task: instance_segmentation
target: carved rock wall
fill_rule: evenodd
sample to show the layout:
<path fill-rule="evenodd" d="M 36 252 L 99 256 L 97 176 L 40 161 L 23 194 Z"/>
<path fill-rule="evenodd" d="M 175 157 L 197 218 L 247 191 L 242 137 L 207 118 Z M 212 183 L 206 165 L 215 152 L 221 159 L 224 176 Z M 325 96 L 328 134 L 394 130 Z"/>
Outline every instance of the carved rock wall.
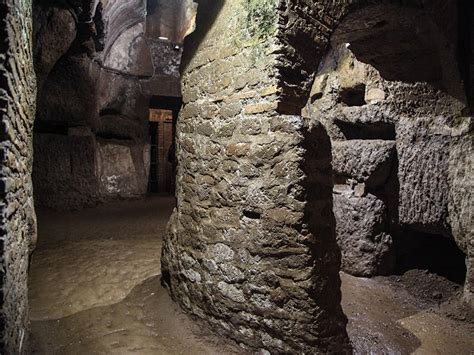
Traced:
<path fill-rule="evenodd" d="M 456 24 L 456 5 L 452 2 L 445 2 L 440 12 L 433 1 L 423 6 L 406 7 L 368 6 L 350 14 L 333 34 L 331 47 L 320 64 L 306 111 L 308 117 L 325 125 L 331 137 L 335 186 L 335 211 L 344 269 L 353 274 L 366 276 L 390 272 L 395 263 L 367 264 L 367 260 L 392 260 L 394 251 L 392 245 L 402 227 L 453 238 L 467 255 L 468 273 L 466 288 L 472 287 L 472 277 L 469 271 L 472 237 L 472 220 L 470 216 L 471 186 L 467 181 L 473 165 L 461 151 L 472 152 L 472 120 L 456 57 L 457 39 L 461 35 L 453 25 L 445 26 L 449 19 Z M 354 216 L 356 225 L 364 222 L 364 216 L 357 211 L 367 205 L 366 198 L 375 196 L 386 208 L 383 219 L 384 238 L 379 238 L 380 229 L 361 228 L 355 233 L 352 224 L 347 222 L 347 213 Z M 371 223 L 380 225 L 380 216 L 374 215 Z M 404 42 L 404 46 L 391 46 L 390 41 Z M 413 26 L 417 26 L 417 37 L 412 34 Z"/>

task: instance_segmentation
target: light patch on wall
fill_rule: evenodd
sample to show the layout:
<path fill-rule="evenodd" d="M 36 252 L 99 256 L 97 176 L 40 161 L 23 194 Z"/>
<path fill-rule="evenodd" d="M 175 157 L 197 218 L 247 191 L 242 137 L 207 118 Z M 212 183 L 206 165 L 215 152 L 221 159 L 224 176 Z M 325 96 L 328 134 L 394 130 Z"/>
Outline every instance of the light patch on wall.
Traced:
<path fill-rule="evenodd" d="M 194 32 L 197 12 L 199 5 L 192 0 L 156 0 L 152 7 L 152 11 L 148 13 L 146 27 L 147 25 L 147 35 L 154 38 L 166 39 L 173 43 L 182 44 L 185 37 Z"/>
<path fill-rule="evenodd" d="M 137 178 L 140 174 L 138 172 L 133 159 L 131 147 L 117 144 L 98 144 L 98 156 L 99 176 L 101 184 L 101 190 L 107 195 L 133 196 L 142 193 L 140 184 Z"/>
<path fill-rule="evenodd" d="M 183 8 L 183 12 L 181 22 L 181 26 L 180 26 L 182 30 L 181 35 L 182 40 L 189 35 L 195 31 L 196 25 L 196 19 L 198 7 L 198 4 L 190 0 L 188 0 Z"/>
<path fill-rule="evenodd" d="M 104 62 L 105 67 L 125 73 L 144 76 L 153 76 L 153 67 L 150 50 L 143 36 L 144 31 L 144 27 L 143 23 L 140 23 L 122 33 L 112 46 Z"/>
<path fill-rule="evenodd" d="M 106 176 L 102 178 L 102 182 L 105 188 L 108 193 L 120 193 L 119 182 L 120 177 L 116 175 L 111 175 L 113 176 Z"/>

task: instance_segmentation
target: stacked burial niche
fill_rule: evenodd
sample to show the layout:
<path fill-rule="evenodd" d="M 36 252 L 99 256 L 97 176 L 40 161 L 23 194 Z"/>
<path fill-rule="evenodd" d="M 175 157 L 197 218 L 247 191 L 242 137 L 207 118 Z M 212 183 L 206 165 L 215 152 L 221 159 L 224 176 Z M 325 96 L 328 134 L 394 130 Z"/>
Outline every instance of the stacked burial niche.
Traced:
<path fill-rule="evenodd" d="M 35 152 L 34 169 L 35 201 L 38 206 L 53 207 L 80 208 L 110 199 L 144 195 L 149 189 L 150 157 L 149 110 L 151 97 L 161 96 L 180 98 L 180 66 L 183 37 L 193 31 L 197 4 L 189 0 L 178 1 L 156 0 L 50 2 L 46 0 L 37 0 L 34 4 L 35 26 L 34 41 L 36 70 L 38 77 L 38 106 L 35 128 L 34 148 Z"/>
<path fill-rule="evenodd" d="M 320 64 L 305 113 L 311 120 L 322 122 L 331 138 L 333 171 L 335 184 L 333 193 L 338 243 L 342 253 L 342 270 L 357 276 L 373 276 L 402 272 L 409 267 L 426 268 L 463 284 L 472 246 L 472 226 L 468 215 L 471 186 L 465 177 L 473 171 L 468 158 L 472 151 L 471 117 L 465 116 L 469 109 L 456 54 L 460 35 L 456 26 L 457 10 L 455 2 L 447 2 L 441 12 L 430 13 L 416 8 L 402 8 L 398 6 L 372 6 L 350 14 L 338 27 L 332 36 L 330 47 Z M 468 278 L 466 282 L 466 295 L 471 287 Z"/>

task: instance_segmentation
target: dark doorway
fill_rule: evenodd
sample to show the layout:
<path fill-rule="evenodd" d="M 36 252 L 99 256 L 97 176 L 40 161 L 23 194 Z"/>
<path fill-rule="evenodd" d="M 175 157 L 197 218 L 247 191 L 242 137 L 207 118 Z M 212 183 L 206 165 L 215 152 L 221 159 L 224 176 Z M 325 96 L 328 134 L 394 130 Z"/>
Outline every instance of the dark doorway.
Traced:
<path fill-rule="evenodd" d="M 157 96 L 152 98 L 150 102 L 149 122 L 150 154 L 149 193 L 160 193 L 173 194 L 175 189 L 175 170 L 176 166 L 175 147 L 175 130 L 177 119 L 182 103 L 181 97 L 173 97 Z"/>

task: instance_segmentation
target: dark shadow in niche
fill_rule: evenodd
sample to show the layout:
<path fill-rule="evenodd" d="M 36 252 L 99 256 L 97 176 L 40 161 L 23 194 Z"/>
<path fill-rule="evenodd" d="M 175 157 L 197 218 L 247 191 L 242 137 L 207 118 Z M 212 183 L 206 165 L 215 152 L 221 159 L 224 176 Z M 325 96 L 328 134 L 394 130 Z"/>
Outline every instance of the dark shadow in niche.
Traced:
<path fill-rule="evenodd" d="M 439 235 L 420 232 L 410 228 L 403 228 L 396 239 L 397 255 L 397 259 L 396 274 L 402 274 L 411 269 L 419 269 L 428 271 L 434 273 L 460 285 L 464 284 L 466 276 L 466 272 L 465 255 L 458 247 L 453 239 Z"/>
<path fill-rule="evenodd" d="M 67 135 L 68 135 L 68 131 L 69 127 L 67 123 L 61 121 L 55 122 L 57 121 L 43 121 L 35 120 L 34 125 L 34 133 L 46 134 Z"/>
<path fill-rule="evenodd" d="M 349 140 L 363 139 L 368 140 L 378 139 L 381 140 L 395 140 L 396 138 L 395 126 L 393 123 L 377 122 L 370 122 L 366 123 L 356 122 L 351 122 L 339 120 L 335 120 L 335 123 L 341 131 L 346 139 Z"/>
<path fill-rule="evenodd" d="M 194 56 L 200 44 L 203 40 L 206 34 L 211 28 L 224 4 L 225 0 L 193 0 L 198 3 L 198 7 L 196 21 L 196 28 L 194 32 L 185 38 L 184 43 L 184 48 L 181 65 L 181 72 L 183 72 Z"/>
<path fill-rule="evenodd" d="M 243 212 L 243 216 L 250 219 L 260 219 L 261 217 L 261 213 L 254 211 L 248 210 L 244 210 Z"/>
<path fill-rule="evenodd" d="M 392 236 L 399 230 L 399 209 L 400 189 L 400 185 L 398 177 L 399 163 L 398 155 L 398 151 L 396 151 L 393 157 L 393 163 L 391 169 L 390 174 L 385 184 L 377 191 L 369 191 L 386 203 L 389 217 L 389 229 Z"/>
<path fill-rule="evenodd" d="M 119 115 L 121 115 L 120 111 L 118 109 L 112 108 L 105 108 L 101 110 L 100 109 L 99 116 Z"/>
<path fill-rule="evenodd" d="M 111 140 L 126 141 L 133 142 L 133 139 L 126 134 L 120 134 L 109 132 L 99 132 L 95 134 L 97 138 L 101 138 L 105 140 Z"/>
<path fill-rule="evenodd" d="M 364 106 L 366 103 L 365 98 L 366 84 L 360 84 L 353 87 L 347 88 L 343 88 L 339 94 L 339 101 L 348 106 Z"/>

